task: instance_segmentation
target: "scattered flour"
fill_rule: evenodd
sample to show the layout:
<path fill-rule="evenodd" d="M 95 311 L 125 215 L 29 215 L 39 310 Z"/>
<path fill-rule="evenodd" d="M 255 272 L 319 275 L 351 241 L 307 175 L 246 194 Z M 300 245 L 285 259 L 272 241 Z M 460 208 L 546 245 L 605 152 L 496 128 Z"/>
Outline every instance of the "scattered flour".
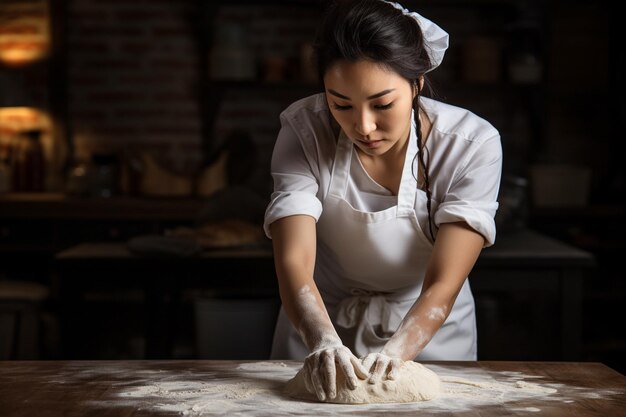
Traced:
<path fill-rule="evenodd" d="M 475 412 L 483 407 L 506 406 L 509 411 L 536 413 L 552 405 L 575 402 L 584 398 L 607 398 L 613 395 L 624 395 L 623 391 L 593 390 L 582 387 L 547 382 L 541 377 L 514 372 L 500 372 L 460 367 L 452 365 L 424 365 L 441 377 L 442 393 L 433 400 L 409 403 L 375 404 L 336 404 L 294 400 L 283 393 L 286 382 L 293 378 L 301 367 L 301 362 L 249 362 L 227 372 L 219 372 L 209 367 L 182 371 L 171 369 L 149 374 L 131 370 L 126 374 L 137 372 L 136 379 L 130 383 L 126 380 L 112 386 L 111 391 L 115 397 L 91 402 L 94 406 L 123 406 L 171 415 L 198 416 L 280 416 L 303 415 L 317 416 L 378 415 L 393 411 L 408 413 L 448 414 L 467 411 Z"/>

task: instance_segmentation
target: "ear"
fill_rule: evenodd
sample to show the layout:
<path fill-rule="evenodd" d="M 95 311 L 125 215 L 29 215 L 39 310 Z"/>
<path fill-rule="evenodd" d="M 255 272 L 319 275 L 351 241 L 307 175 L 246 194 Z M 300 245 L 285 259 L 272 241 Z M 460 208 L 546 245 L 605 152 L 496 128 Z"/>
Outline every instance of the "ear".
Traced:
<path fill-rule="evenodd" d="M 417 79 L 419 80 L 414 81 L 412 86 L 413 88 L 413 98 L 415 98 L 418 92 L 419 91 L 423 91 L 422 90 L 424 86 L 424 78 L 425 77 L 421 76 Z M 419 90 L 418 89 L 418 84 L 419 86 Z"/>

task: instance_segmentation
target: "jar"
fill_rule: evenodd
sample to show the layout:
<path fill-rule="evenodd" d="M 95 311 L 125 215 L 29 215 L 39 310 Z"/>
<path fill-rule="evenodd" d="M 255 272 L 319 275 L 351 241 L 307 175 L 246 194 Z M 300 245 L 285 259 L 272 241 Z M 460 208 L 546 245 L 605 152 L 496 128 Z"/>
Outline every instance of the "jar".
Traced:
<path fill-rule="evenodd" d="M 119 165 L 116 156 L 112 154 L 101 153 L 97 153 L 92 156 L 91 188 L 92 196 L 108 198 L 118 194 L 119 170 Z"/>
<path fill-rule="evenodd" d="M 246 80 L 254 79 L 256 76 L 256 61 L 254 51 L 250 46 L 245 27 L 234 23 L 222 22 L 216 27 L 215 34 L 215 41 L 210 54 L 210 75 L 212 79 L 217 80 L 229 79 Z"/>
<path fill-rule="evenodd" d="M 85 161 L 76 161 L 71 167 L 68 172 L 65 187 L 66 192 L 70 195 L 75 196 L 85 196 L 89 194 L 91 188 L 90 179 L 91 168 L 89 163 Z"/>

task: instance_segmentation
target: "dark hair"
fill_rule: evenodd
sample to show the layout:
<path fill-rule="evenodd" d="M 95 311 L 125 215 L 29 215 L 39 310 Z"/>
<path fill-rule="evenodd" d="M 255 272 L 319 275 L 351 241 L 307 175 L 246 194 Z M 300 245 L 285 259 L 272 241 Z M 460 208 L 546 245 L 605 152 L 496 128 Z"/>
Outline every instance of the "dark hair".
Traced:
<path fill-rule="evenodd" d="M 432 229 L 430 180 L 428 172 L 428 154 L 423 142 L 419 112 L 419 99 L 422 94 L 419 81 L 433 65 L 428 53 L 420 27 L 415 19 L 381 0 L 336 0 L 329 5 L 316 35 L 314 46 L 314 56 L 320 81 L 328 69 L 336 62 L 342 60 L 353 62 L 367 60 L 375 62 L 405 78 L 417 91 L 413 104 L 418 150 L 417 157 L 424 168 L 424 188 L 427 195 L 427 205 L 430 235 L 434 242 L 435 237 Z"/>

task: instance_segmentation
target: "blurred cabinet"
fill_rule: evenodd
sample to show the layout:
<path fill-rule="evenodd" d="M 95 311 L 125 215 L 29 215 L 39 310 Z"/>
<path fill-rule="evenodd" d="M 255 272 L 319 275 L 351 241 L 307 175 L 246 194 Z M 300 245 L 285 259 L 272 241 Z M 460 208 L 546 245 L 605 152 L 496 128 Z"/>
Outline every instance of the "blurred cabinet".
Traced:
<path fill-rule="evenodd" d="M 479 360 L 580 360 L 582 355 L 583 287 L 585 280 L 593 270 L 596 260 L 592 253 L 529 229 L 500 234 L 495 245 L 483 250 L 469 277 L 476 304 L 478 327 L 478 338 Z"/>
<path fill-rule="evenodd" d="M 96 318 L 96 302 L 86 303 L 83 295 L 95 289 L 109 291 L 135 288 L 143 293 L 143 303 L 137 303 L 144 310 L 136 311 L 126 317 L 141 322 L 143 317 L 143 328 L 138 327 L 146 342 L 146 357 L 171 357 L 176 344 L 184 340 L 185 333 L 203 331 L 202 326 L 194 329 L 188 325 L 194 321 L 188 300 L 183 295 L 185 289 L 205 290 L 215 298 L 208 303 L 223 306 L 224 318 L 210 323 L 205 318 L 206 331 L 210 326 L 222 326 L 231 319 L 231 329 L 250 324 L 245 322 L 238 325 L 232 321 L 246 320 L 246 315 L 235 314 L 229 318 L 227 312 L 235 310 L 242 300 L 261 299 L 272 303 L 279 298 L 271 246 L 249 249 L 206 251 L 201 256 L 189 258 L 146 258 L 130 253 L 122 244 L 90 242 L 70 248 L 56 255 L 55 264 L 65 320 L 65 345 L 69 356 L 96 355 L 94 348 L 98 343 L 79 344 L 89 333 L 90 338 L 101 338 L 105 324 L 89 326 L 89 317 Z M 527 229 L 499 237 L 499 244 L 483 251 L 469 279 L 476 300 L 479 360 L 579 360 L 581 353 L 582 288 L 585 271 L 595 263 L 591 254 Z M 118 311 L 118 308 L 101 308 L 102 317 L 97 319 L 111 322 L 107 311 Z M 237 334 L 223 333 L 225 346 L 238 338 Z M 269 341 L 273 326 L 267 325 L 263 340 Z M 108 331 L 119 334 L 119 325 Z M 195 334 L 200 340 L 208 336 L 206 334 Z M 128 341 L 118 340 L 118 349 Z M 94 317 L 81 312 L 94 311 Z"/>
<path fill-rule="evenodd" d="M 626 284 L 623 271 L 624 237 L 625 229 L 623 220 L 626 213 L 624 203 L 620 204 L 599 204 L 577 207 L 551 207 L 535 208 L 531 211 L 529 220 L 532 227 L 547 235 L 593 254 L 596 260 L 596 265 L 583 287 L 583 308 L 585 312 L 581 328 L 584 343 L 582 347 L 583 359 L 589 361 L 600 361 L 622 372 L 626 369 L 626 324 L 622 321 L 607 320 L 607 317 L 619 317 L 623 315 L 623 307 L 626 302 Z"/>
<path fill-rule="evenodd" d="M 140 340 L 141 347 L 134 357 L 155 359 L 204 357 L 214 355 L 212 359 L 232 358 L 236 350 L 228 352 L 236 340 L 240 342 L 253 341 L 253 345 L 240 348 L 237 352 L 248 355 L 268 354 L 279 301 L 271 245 L 208 250 L 197 256 L 165 257 L 138 256 L 121 243 L 92 241 L 80 244 L 57 253 L 54 260 L 55 286 L 58 290 L 62 340 L 62 354 L 64 358 L 103 359 L 128 355 L 134 340 Z M 218 339 L 214 339 L 218 327 L 222 332 Z M 255 334 L 263 339 L 249 339 Z M 242 308 L 255 317 L 242 313 Z M 118 316 L 123 323 L 111 318 Z M 250 329 L 242 334 L 240 329 Z"/>

